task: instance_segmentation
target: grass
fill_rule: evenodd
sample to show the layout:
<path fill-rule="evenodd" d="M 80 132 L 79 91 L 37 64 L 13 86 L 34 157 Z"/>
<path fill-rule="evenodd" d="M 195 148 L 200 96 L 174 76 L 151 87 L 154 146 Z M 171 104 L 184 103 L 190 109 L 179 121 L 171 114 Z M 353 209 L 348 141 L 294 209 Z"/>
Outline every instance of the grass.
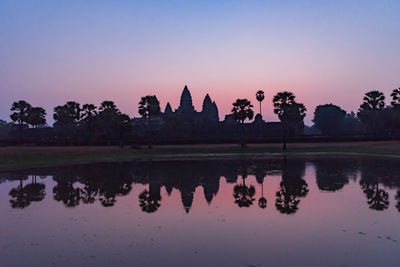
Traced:
<path fill-rule="evenodd" d="M 25 146 L 0 147 L 0 171 L 58 165 L 67 165 L 96 162 L 126 160 L 149 159 L 180 159 L 205 157 L 210 158 L 218 157 L 251 156 L 270 156 L 276 154 L 289 154 L 328 153 L 345 153 L 375 155 L 400 156 L 400 142 L 396 141 L 380 141 L 378 142 L 349 142 L 327 143 L 288 143 L 288 150 L 284 152 L 281 144 L 249 144 L 246 149 L 241 149 L 239 145 L 232 144 L 188 145 L 174 145 L 156 146 L 151 149 L 144 147 L 139 150 L 135 150 L 127 146 L 123 148 L 101 146 L 103 147 L 84 147 L 80 146 L 58 147 L 47 147 Z"/>

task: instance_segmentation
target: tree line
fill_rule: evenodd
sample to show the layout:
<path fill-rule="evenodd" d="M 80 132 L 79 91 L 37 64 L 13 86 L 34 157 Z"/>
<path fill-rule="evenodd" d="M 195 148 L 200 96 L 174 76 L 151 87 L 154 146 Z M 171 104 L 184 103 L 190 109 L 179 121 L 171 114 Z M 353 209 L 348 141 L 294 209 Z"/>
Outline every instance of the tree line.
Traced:
<path fill-rule="evenodd" d="M 370 135 L 375 138 L 379 137 L 390 138 L 397 137 L 400 132 L 400 88 L 392 90 L 390 106 L 385 104 L 385 95 L 379 91 L 370 91 L 365 94 L 357 113 L 348 113 L 340 107 L 331 103 L 317 106 L 314 113 L 312 130 L 325 136 L 354 135 Z M 53 112 L 54 122 L 53 126 L 56 140 L 62 143 L 74 144 L 78 137 L 85 140 L 86 144 L 94 144 L 99 136 L 109 144 L 113 138 L 118 138 L 120 147 L 124 145 L 124 137 L 132 131 L 131 118 L 119 110 L 113 101 L 103 101 L 98 107 L 93 104 L 86 104 L 82 105 L 73 101 L 68 101 L 64 105 L 56 106 Z M 281 123 L 283 149 L 286 149 L 287 137 L 304 134 L 304 120 L 307 110 L 303 103 L 297 102 L 296 97 L 292 92 L 283 91 L 277 93 L 272 100 L 274 111 Z M 41 107 L 34 107 L 23 99 L 12 104 L 10 117 L 12 121 L 12 126 L 18 129 L 20 141 L 22 140 L 24 130 L 28 128 L 36 128 L 46 124 L 46 110 Z M 138 112 L 143 119 L 147 138 L 150 149 L 152 144 L 153 132 L 151 120 L 161 115 L 160 103 L 155 95 L 149 95 L 141 98 L 138 105 Z M 254 119 L 254 107 L 249 99 L 237 99 L 232 105 L 231 116 L 241 128 L 241 146 L 246 147 L 246 121 Z M 259 114 L 261 114 L 261 105 L 265 97 L 263 90 L 258 90 L 255 95 L 259 105 Z M 178 124 L 175 117 L 165 122 L 173 129 Z"/>

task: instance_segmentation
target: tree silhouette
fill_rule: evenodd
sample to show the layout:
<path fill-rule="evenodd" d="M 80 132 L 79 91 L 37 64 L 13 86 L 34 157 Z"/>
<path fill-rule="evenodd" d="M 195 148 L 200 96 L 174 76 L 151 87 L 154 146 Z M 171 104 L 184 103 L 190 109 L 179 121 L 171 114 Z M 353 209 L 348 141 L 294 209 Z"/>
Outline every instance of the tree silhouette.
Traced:
<path fill-rule="evenodd" d="M 18 124 L 20 139 L 22 139 L 22 134 L 23 128 L 25 123 L 27 123 L 28 117 L 28 113 L 31 106 L 30 104 L 23 100 L 19 100 L 18 102 L 14 102 L 12 105 L 11 109 L 12 113 L 10 116 L 11 120 L 17 123 Z"/>
<path fill-rule="evenodd" d="M 33 128 L 36 128 L 37 126 L 46 124 L 46 120 L 45 115 L 46 117 L 46 112 L 43 108 L 39 107 L 33 107 L 28 110 L 28 114 L 26 122 L 31 125 L 32 125 Z"/>
<path fill-rule="evenodd" d="M 377 180 L 373 181 L 373 180 L 362 179 L 360 182 L 361 187 L 364 193 L 367 198 L 367 202 L 369 206 L 369 208 L 380 211 L 387 209 L 389 206 L 389 194 L 384 190 L 379 187 L 379 184 Z"/>
<path fill-rule="evenodd" d="M 81 117 L 81 124 L 85 130 L 89 133 L 90 139 L 90 143 L 94 143 L 95 137 L 96 137 L 96 133 L 99 127 L 100 122 L 99 119 L 97 107 L 93 104 L 84 104 L 82 108 Z"/>
<path fill-rule="evenodd" d="M 8 194 L 13 198 L 9 200 L 12 208 L 18 208 L 22 209 L 27 207 L 33 202 L 38 202 L 44 199 L 46 194 L 45 191 L 45 185 L 41 183 L 37 183 L 36 176 L 32 176 L 32 183 L 23 186 L 23 180 L 21 177 L 19 185 L 15 188 L 12 188 Z"/>
<path fill-rule="evenodd" d="M 75 182 L 75 178 L 63 177 L 64 176 L 59 177 L 55 176 L 53 179 L 57 182 L 57 184 L 53 189 L 53 196 L 54 200 L 63 202 L 66 207 L 74 207 L 79 205 L 81 199 L 80 194 L 80 189 L 73 186 L 74 182 Z"/>
<path fill-rule="evenodd" d="M 304 162 L 298 161 L 292 161 L 290 165 L 285 157 L 283 161 L 282 172 L 282 180 L 280 184 L 280 190 L 276 194 L 277 197 L 275 205 L 278 211 L 283 214 L 293 214 L 297 212 L 301 197 L 305 197 L 308 192 L 308 185 L 302 177 L 304 174 Z"/>
<path fill-rule="evenodd" d="M 234 202 L 241 208 L 244 207 L 250 207 L 253 203 L 255 199 L 254 197 L 255 193 L 255 189 L 253 185 L 249 186 L 248 187 L 245 183 L 245 179 L 247 178 L 247 170 L 243 167 L 242 174 L 242 184 L 239 184 L 235 185 L 234 189 L 233 196 L 235 200 Z"/>
<path fill-rule="evenodd" d="M 304 105 L 295 101 L 295 97 L 293 93 L 286 91 L 280 92 L 275 95 L 273 99 L 274 113 L 277 114 L 282 124 L 283 130 L 283 149 L 286 150 L 286 142 L 287 136 L 291 131 L 298 132 L 304 128 L 304 122 L 303 122 L 305 115 L 306 109 Z"/>
<path fill-rule="evenodd" d="M 61 134 L 66 136 L 70 144 L 72 144 L 74 138 L 76 133 L 77 128 L 81 115 L 81 109 L 79 103 L 72 101 L 70 101 L 62 106 L 58 106 L 54 108 L 54 112 L 53 117 L 55 121 L 54 126 Z"/>
<path fill-rule="evenodd" d="M 151 136 L 152 138 L 151 119 L 152 117 L 161 115 L 160 114 L 160 105 L 158 100 L 156 96 L 154 94 L 153 96 L 149 95 L 141 98 L 141 100 L 139 103 L 138 111 L 140 115 L 144 118 L 146 122 L 146 126 L 149 136 L 149 142 L 148 147 L 152 149 Z"/>
<path fill-rule="evenodd" d="M 112 132 L 115 127 L 115 122 L 120 112 L 116 106 L 113 101 L 103 101 L 100 106 L 99 109 L 99 116 L 103 129 L 106 134 L 107 138 L 107 145 L 111 145 L 111 138 Z"/>
<path fill-rule="evenodd" d="M 385 97 L 383 93 L 378 91 L 371 91 L 366 93 L 363 99 L 363 103 L 361 104 L 357 114 L 358 118 L 363 122 L 367 124 L 371 125 L 372 130 L 375 137 L 376 137 L 377 133 L 377 124 L 376 126 L 377 120 L 377 116 L 378 112 L 382 110 L 384 108 L 385 104 L 384 99 L 385 101 Z"/>
<path fill-rule="evenodd" d="M 324 105 L 318 105 L 315 110 L 314 117 L 313 121 L 316 127 L 325 135 L 334 135 L 338 134 L 341 130 L 343 122 L 346 112 L 339 107 L 335 105 L 331 104 L 326 104 Z"/>
<path fill-rule="evenodd" d="M 22 179 L 20 179 L 20 184 L 16 187 L 18 188 L 12 188 L 9 193 L 9 195 L 13 198 L 9 201 L 12 208 L 18 208 L 22 209 L 30 205 L 30 198 L 29 198 L 27 190 L 24 188 Z"/>
<path fill-rule="evenodd" d="M 267 200 L 263 195 L 263 183 L 262 181 L 261 188 L 261 196 L 258 201 L 258 206 L 263 209 L 265 209 L 267 206 Z"/>
<path fill-rule="evenodd" d="M 139 196 L 139 204 L 142 209 L 142 211 L 148 213 L 152 213 L 157 211 L 161 204 L 160 201 L 161 203 L 160 187 L 156 185 L 150 184 L 150 188 L 149 190 L 145 189 Z"/>
<path fill-rule="evenodd" d="M 264 91 L 260 90 L 258 92 L 257 90 L 256 97 L 257 101 L 259 101 L 260 111 L 260 115 L 262 115 L 261 108 L 261 103 L 264 99 L 265 98 L 264 93 Z"/>
<path fill-rule="evenodd" d="M 42 201 L 45 197 L 46 194 L 45 189 L 45 184 L 37 182 L 36 176 L 32 176 L 32 182 L 29 184 L 25 186 L 29 199 L 33 202 L 37 202 Z"/>
<path fill-rule="evenodd" d="M 391 94 L 392 99 L 391 103 L 392 107 L 399 109 L 400 107 L 400 88 L 396 88 L 398 89 L 394 89 Z"/>
<path fill-rule="evenodd" d="M 116 118 L 115 124 L 115 128 L 119 134 L 119 146 L 122 147 L 123 147 L 124 141 L 123 143 L 124 134 L 128 132 L 132 129 L 131 120 L 128 115 L 124 114 L 118 114 Z"/>
<path fill-rule="evenodd" d="M 233 104 L 232 113 L 233 119 L 241 124 L 242 130 L 242 138 L 241 147 L 244 148 L 246 147 L 246 141 L 245 134 L 246 136 L 244 122 L 247 119 L 251 120 L 253 118 L 254 114 L 253 109 L 252 111 L 253 106 L 249 100 L 245 99 L 237 99 Z"/>

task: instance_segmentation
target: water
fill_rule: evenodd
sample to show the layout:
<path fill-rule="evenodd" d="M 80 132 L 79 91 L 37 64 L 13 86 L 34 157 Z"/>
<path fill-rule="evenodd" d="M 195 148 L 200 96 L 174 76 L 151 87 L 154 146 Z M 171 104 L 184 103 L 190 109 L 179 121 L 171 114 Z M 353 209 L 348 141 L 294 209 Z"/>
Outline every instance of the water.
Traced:
<path fill-rule="evenodd" d="M 0 174 L 0 266 L 175 266 L 399 266 L 400 259 L 400 160 L 387 158 L 310 156 L 306 157 L 280 157 L 262 160 L 237 160 L 166 162 L 110 163 L 32 170 Z"/>

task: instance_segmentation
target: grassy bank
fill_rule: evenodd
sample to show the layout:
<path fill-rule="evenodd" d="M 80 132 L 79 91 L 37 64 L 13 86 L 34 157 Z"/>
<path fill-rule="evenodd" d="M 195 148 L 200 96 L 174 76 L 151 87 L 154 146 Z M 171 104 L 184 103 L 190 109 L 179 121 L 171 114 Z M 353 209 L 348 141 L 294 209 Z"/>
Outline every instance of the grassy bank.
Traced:
<path fill-rule="evenodd" d="M 80 147 L 76 146 L 64 147 L 32 147 L 28 146 L 16 147 L 0 147 L 0 171 L 25 168 L 58 165 L 64 165 L 105 161 L 131 160 L 138 159 L 180 159 L 202 157 L 213 157 L 256 156 L 260 157 L 265 156 L 270 156 L 274 154 L 329 153 L 352 153 L 374 155 L 381 155 L 400 156 L 400 142 L 396 141 L 382 141 L 380 142 L 352 142 L 330 143 L 292 143 L 288 145 L 288 150 L 283 152 L 280 144 L 250 144 L 247 148 L 243 150 L 237 145 L 228 144 L 212 145 L 189 145 L 157 146 L 150 149 L 143 147 L 139 150 L 128 147 L 121 148 L 115 147 Z"/>

